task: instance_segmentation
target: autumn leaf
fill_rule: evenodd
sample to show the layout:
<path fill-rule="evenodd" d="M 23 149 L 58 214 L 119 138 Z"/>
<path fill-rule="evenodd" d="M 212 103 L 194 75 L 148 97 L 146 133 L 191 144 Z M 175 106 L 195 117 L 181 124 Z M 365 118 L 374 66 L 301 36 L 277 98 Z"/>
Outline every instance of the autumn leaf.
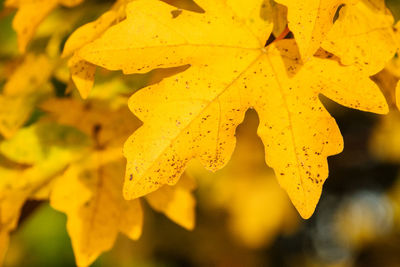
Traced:
<path fill-rule="evenodd" d="M 36 55 L 28 54 L 9 78 L 4 86 L 0 96 L 0 132 L 4 137 L 9 138 L 13 136 L 24 123 L 28 120 L 36 105 L 38 103 L 52 93 L 52 87 L 48 82 L 53 70 L 52 62 L 46 55 Z"/>
<path fill-rule="evenodd" d="M 89 96 L 89 94 L 92 89 L 94 83 L 96 68 L 96 66 L 87 62 L 83 60 L 78 56 L 73 55 L 68 62 L 68 65 L 70 69 L 71 75 L 71 79 L 72 79 L 82 98 L 85 99 Z"/>
<path fill-rule="evenodd" d="M 160 188 L 160 189 L 145 196 L 147 200 L 151 207 L 155 210 L 163 213 L 169 218 L 173 221 L 187 229 L 190 230 L 194 229 L 195 223 L 195 214 L 194 210 L 196 202 L 195 198 L 191 193 L 196 187 L 195 183 L 192 177 L 184 173 L 182 177 L 178 183 L 172 187 L 167 185 Z"/>
<path fill-rule="evenodd" d="M 79 55 L 85 60 L 111 70 L 122 69 L 124 73 L 144 72 L 157 68 L 164 68 L 190 64 L 190 68 L 157 84 L 143 89 L 132 96 L 129 102 L 130 109 L 145 123 L 125 143 L 124 154 L 128 159 L 124 190 L 125 198 L 130 199 L 142 196 L 157 189 L 164 184 L 175 184 L 191 158 L 197 158 L 209 170 L 218 170 L 227 163 L 235 146 L 235 128 L 242 121 L 246 109 L 255 108 L 260 118 L 258 133 L 265 146 L 267 164 L 274 169 L 280 184 L 288 193 L 294 204 L 304 218 L 311 217 L 320 196 L 323 183 L 328 176 L 327 157 L 341 152 L 343 144 L 339 130 L 334 120 L 320 103 L 317 95 L 321 93 L 345 106 L 378 113 L 387 113 L 387 103 L 375 84 L 354 66 L 341 66 L 331 55 L 310 58 L 307 62 L 301 62 L 294 40 L 283 40 L 266 47 L 265 43 L 272 30 L 272 24 L 264 19 L 263 14 L 268 14 L 270 7 L 261 1 L 255 0 L 243 7 L 240 1 L 196 1 L 206 12 L 197 13 L 184 10 L 177 18 L 170 14 L 175 8 L 158 1 L 138 1 L 127 4 L 127 19 L 109 29 L 97 40 L 81 49 Z"/>
<path fill-rule="evenodd" d="M 63 52 L 64 57 L 70 54 L 74 55 L 69 59 L 68 64 L 71 73 L 71 77 L 75 85 L 83 98 L 87 98 L 93 86 L 95 76 L 96 66 L 81 59 L 75 52 L 79 50 L 84 45 L 91 42 L 107 29 L 117 18 L 117 13 L 111 10 L 102 15 L 100 18 L 79 28 L 70 36 L 65 45 Z"/>
<path fill-rule="evenodd" d="M 293 32 L 295 38 L 298 46 L 300 54 L 304 60 L 308 60 L 319 48 L 333 25 L 334 16 L 337 10 L 341 5 L 346 4 L 351 5 L 354 0 L 307 0 L 303 1 L 289 0 L 276 0 L 276 2 L 286 6 L 288 9 L 288 14 L 287 16 L 289 29 Z"/>
<path fill-rule="evenodd" d="M 17 223 L 19 218 L 21 209 L 26 200 L 33 198 L 38 191 L 49 183 L 53 177 L 62 172 L 68 164 L 79 158 L 79 153 L 86 149 L 89 141 L 82 133 L 71 127 L 62 126 L 52 123 L 40 123 L 21 130 L 12 138 L 2 142 L 0 146 L 0 152 L 9 159 L 19 164 L 14 168 L 7 166 L 0 166 L 0 209 L 0 234 L 1 238 L 0 251 L 0 255 L 4 254 L 8 241 L 8 234 L 17 227 Z"/>
<path fill-rule="evenodd" d="M 363 0 L 354 5 L 347 5 L 342 8 L 338 19 L 328 34 L 326 39 L 322 44 L 323 48 L 339 57 L 344 65 L 357 65 L 372 75 L 383 69 L 385 65 L 394 55 L 398 46 L 393 25 L 394 21 L 393 17 L 389 10 L 387 9 L 383 0 Z"/>
<path fill-rule="evenodd" d="M 83 0 L 6 0 L 5 5 L 9 7 L 18 8 L 18 10 L 14 18 L 13 23 L 13 27 L 18 35 L 18 47 L 21 53 L 25 52 L 27 46 L 29 42 L 35 34 L 36 30 L 45 17 L 53 10 L 59 5 L 70 7 L 80 4 Z"/>
<path fill-rule="evenodd" d="M 76 127 L 92 138 L 94 145 L 87 155 L 80 161 L 70 165 L 66 171 L 55 181 L 50 197 L 50 202 L 53 208 L 68 214 L 67 229 L 71 239 L 76 260 L 78 266 L 88 266 L 102 253 L 112 248 L 119 232 L 123 233 L 133 240 L 139 239 L 142 228 L 142 209 L 138 199 L 128 201 L 123 198 L 122 187 L 125 167 L 126 163 L 122 153 L 122 145 L 127 136 L 138 127 L 139 122 L 131 116 L 128 109 L 123 106 L 113 108 L 107 107 L 106 103 L 92 100 L 85 103 L 70 99 L 59 100 L 53 99 L 42 104 L 42 108 L 46 111 L 59 123 Z M 172 187 L 166 185 L 147 197 L 152 207 L 156 210 L 162 212 L 173 221 L 188 229 L 193 229 L 195 220 L 194 211 L 195 201 L 191 193 L 194 188 L 193 183 L 186 183 Z M 74 112 L 64 112 L 68 108 Z"/>
<path fill-rule="evenodd" d="M 85 45 L 91 42 L 95 39 L 99 37 L 107 28 L 115 22 L 118 17 L 117 12 L 112 9 L 106 12 L 96 20 L 92 22 L 86 24 L 80 27 L 73 32 L 69 37 L 64 46 L 63 52 L 62 56 L 65 57 L 71 55 L 76 51 Z"/>
<path fill-rule="evenodd" d="M 108 150 L 92 152 L 89 157 L 82 161 L 70 167 L 62 176 L 58 178 L 53 188 L 50 198 L 50 202 L 53 208 L 68 214 L 67 229 L 71 239 L 77 264 L 79 266 L 88 266 L 103 252 L 111 249 L 116 239 L 119 232 L 126 234 L 130 238 L 135 240 L 139 238 L 142 230 L 143 216 L 139 200 L 128 201 L 124 200 L 121 193 L 123 172 L 125 163 L 121 158 L 121 153 L 120 149 Z"/>
<path fill-rule="evenodd" d="M 96 20 L 80 27 L 71 34 L 65 44 L 62 55 L 64 57 L 72 55 L 68 62 L 71 74 L 71 77 L 82 98 L 86 100 L 93 86 L 96 70 L 96 66 L 87 62 L 80 57 L 77 52 L 85 45 L 100 37 L 102 33 L 115 23 L 125 18 L 125 10 L 126 0 L 122 1 L 118 1 L 112 6 L 110 10 L 106 12 Z"/>

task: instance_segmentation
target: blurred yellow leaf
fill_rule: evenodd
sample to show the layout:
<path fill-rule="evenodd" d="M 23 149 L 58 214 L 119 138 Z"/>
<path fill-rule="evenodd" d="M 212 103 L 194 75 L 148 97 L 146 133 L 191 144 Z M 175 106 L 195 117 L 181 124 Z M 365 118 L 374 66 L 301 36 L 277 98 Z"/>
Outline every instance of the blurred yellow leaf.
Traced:
<path fill-rule="evenodd" d="M 45 111 L 49 113 L 50 118 L 61 124 L 75 127 L 86 134 L 91 137 L 94 143 L 94 149 L 98 149 L 115 147 L 120 148 L 129 134 L 137 129 L 140 123 L 129 111 L 126 106 L 118 106 L 113 108 L 109 107 L 108 103 L 103 101 L 98 101 L 94 99 L 90 101 L 82 101 L 75 99 L 60 99 L 52 98 L 41 104 L 41 108 Z M 68 110 L 71 112 L 64 112 Z"/>
<path fill-rule="evenodd" d="M 187 229 L 192 230 L 195 225 L 195 199 L 191 193 L 195 188 L 195 184 L 193 179 L 186 174 L 184 174 L 179 182 L 173 187 L 166 185 L 162 187 L 158 190 L 145 196 L 152 208 L 160 212 L 162 212 L 169 218 L 173 221 Z"/>
<path fill-rule="evenodd" d="M 67 165 L 81 157 L 84 153 L 89 143 L 87 138 L 82 133 L 71 127 L 62 126 L 52 123 L 40 123 L 24 129 L 20 131 L 12 138 L 1 143 L 1 153 L 16 162 L 23 165 L 19 168 L 15 169 L 0 167 L 0 235 L 8 234 L 10 231 L 14 230 L 17 224 L 21 209 L 26 200 L 30 198 L 39 190 L 46 185 L 57 175 L 65 169 Z M 0 254 L 5 253 L 0 250 Z"/>
<path fill-rule="evenodd" d="M 384 117 L 382 117 L 377 126 L 374 130 L 370 140 L 370 147 L 372 154 L 376 157 L 380 159 L 385 160 L 396 163 L 400 162 L 400 140 L 399 136 L 400 130 L 400 112 L 393 111 Z"/>
<path fill-rule="evenodd" d="M 400 111 L 400 58 L 399 58 L 398 53 L 391 61 L 387 62 L 385 69 L 380 73 L 382 77 L 380 78 L 378 83 L 381 87 L 389 96 L 389 100 L 395 104 Z M 400 31 L 400 23 L 396 27 Z M 400 48 L 400 41 L 399 43 L 398 52 L 399 54 Z M 400 38 L 400 34 L 398 34 L 397 38 Z"/>
<path fill-rule="evenodd" d="M 283 40 L 266 47 L 265 43 L 272 29 L 270 22 L 264 20 L 262 14 L 269 12 L 269 6 L 255 0 L 245 4 L 240 1 L 197 1 L 206 13 L 196 13 L 183 10 L 176 18 L 172 14 L 175 8 L 158 1 L 139 1 L 127 4 L 127 19 L 109 29 L 98 39 L 82 48 L 79 53 L 82 58 L 92 63 L 112 70 L 121 69 L 126 73 L 143 72 L 162 67 L 172 67 L 190 64 L 190 68 L 155 85 L 147 87 L 133 95 L 129 102 L 130 109 L 145 123 L 125 142 L 124 153 L 128 160 L 124 191 L 125 197 L 130 199 L 142 196 L 157 189 L 164 184 L 172 185 L 176 183 L 190 159 L 197 158 L 210 170 L 217 170 L 226 164 L 235 146 L 234 130 L 242 120 L 246 110 L 253 107 L 258 113 L 261 121 L 258 131 L 265 145 L 267 164 L 274 168 L 281 186 L 285 188 L 293 202 L 304 218 L 311 216 L 319 199 L 323 183 L 328 175 L 327 156 L 339 153 L 342 149 L 342 138 L 335 122 L 319 101 L 318 94 L 322 93 L 341 104 L 362 110 L 380 113 L 387 113 L 387 105 L 378 87 L 354 66 L 344 67 L 329 56 L 313 57 L 305 63 L 301 61 L 294 40 Z"/>
<path fill-rule="evenodd" d="M 120 149 L 111 149 L 92 152 L 89 157 L 78 163 L 71 166 L 55 183 L 50 198 L 50 202 L 53 207 L 58 210 L 66 213 L 68 217 L 67 229 L 71 239 L 77 264 L 79 266 L 88 266 L 103 252 L 111 249 L 117 237 L 118 232 L 120 231 L 128 236 L 132 239 L 138 239 L 141 233 L 143 216 L 139 200 L 127 201 L 123 199 L 121 192 L 124 168 L 124 162 Z"/>
<path fill-rule="evenodd" d="M 72 127 L 64 126 L 53 123 L 39 123 L 20 130 L 12 139 L 6 140 L 0 143 L 0 150 L 3 155 L 12 160 L 21 164 L 34 165 L 39 164 L 48 159 L 53 159 L 56 154 L 59 158 L 61 154 L 71 158 L 76 158 L 77 156 L 73 154 L 89 144 L 86 136 L 81 132 Z"/>
<path fill-rule="evenodd" d="M 51 74 L 52 68 L 52 63 L 49 58 L 44 55 L 27 54 L 24 59 L 22 63 L 18 66 L 5 85 L 4 84 L 3 93 L 5 95 L 15 95 L 24 94 L 27 92 L 32 92 L 36 91 L 39 86 L 46 82 Z"/>
<path fill-rule="evenodd" d="M 225 184 L 230 182 L 231 192 L 231 198 L 225 203 L 231 215 L 230 222 L 231 227 L 234 232 L 247 246 L 256 248 L 273 242 L 276 236 L 283 232 L 294 231 L 297 223 L 298 223 L 295 211 L 291 205 L 289 200 L 277 183 L 272 172 L 255 175 L 249 174 L 237 177 L 234 172 L 230 177 L 224 177 Z"/>
<path fill-rule="evenodd" d="M 72 243 L 76 260 L 78 266 L 88 266 L 102 253 L 112 248 L 117 236 L 120 231 L 133 239 L 138 239 L 141 233 L 143 214 L 138 200 L 130 201 L 124 200 L 121 193 L 124 171 L 124 163 L 121 148 L 123 141 L 130 132 L 137 128 L 139 122 L 129 115 L 129 111 L 125 108 L 121 107 L 112 110 L 103 102 L 93 101 L 84 103 L 78 100 L 70 99 L 52 99 L 42 104 L 42 108 L 49 113 L 59 123 L 76 127 L 91 137 L 93 141 L 93 146 L 88 157 L 84 158 L 79 162 L 70 166 L 63 175 L 58 178 L 53 187 L 50 197 L 51 205 L 56 209 L 66 213 L 68 217 L 67 227 Z M 72 112 L 64 112 L 68 109 Z"/>
<path fill-rule="evenodd" d="M 71 99 L 52 99 L 42 104 L 42 108 L 50 113 L 58 123 L 73 126 L 92 137 L 93 145 L 89 155 L 78 162 L 70 165 L 63 175 L 59 177 L 53 186 L 50 197 L 51 205 L 56 209 L 66 213 L 68 217 L 67 228 L 72 241 L 74 252 L 78 266 L 88 266 L 103 252 L 111 249 L 116 239 L 118 232 L 122 232 L 132 239 L 138 239 L 141 233 L 142 225 L 142 211 L 138 200 L 127 201 L 123 199 L 122 190 L 125 162 L 122 152 L 122 145 L 127 136 L 138 127 L 139 123 L 130 113 L 126 106 L 118 107 L 112 110 L 103 102 L 92 100 L 84 103 L 80 101 Z M 186 228 L 192 229 L 194 225 L 194 209 L 195 201 L 191 193 L 194 187 L 187 183 L 183 183 L 174 187 L 163 187 L 148 199 L 153 208 L 164 213 L 167 217 Z M 67 108 L 72 112 L 64 112 Z"/>
<path fill-rule="evenodd" d="M 18 47 L 21 52 L 25 52 L 27 46 L 29 42 L 35 34 L 37 28 L 44 18 L 54 9 L 59 5 L 62 5 L 70 7 L 80 4 L 83 0 L 6 0 L 5 5 L 11 7 L 18 8 L 18 10 L 13 21 L 13 27 L 18 35 Z"/>
<path fill-rule="evenodd" d="M 51 87 L 47 83 L 53 68 L 52 63 L 45 55 L 37 55 L 28 54 L 20 65 L 16 69 L 7 81 L 0 95 L 0 132 L 4 137 L 9 138 L 14 135 L 19 128 L 24 124 L 31 114 L 36 104 L 46 96 L 51 95 Z"/>
<path fill-rule="evenodd" d="M 391 59 L 386 65 L 384 70 L 377 75 L 383 74 L 379 82 L 378 83 L 384 91 L 389 98 L 389 102 L 392 106 L 396 106 L 400 112 L 400 59 L 399 55 L 400 49 L 400 40 L 399 41 L 398 45 L 398 50 L 396 56 Z M 400 22 L 396 25 L 397 33 L 400 29 Z M 397 34 L 397 37 L 400 38 L 400 34 Z"/>
<path fill-rule="evenodd" d="M 373 76 L 372 77 L 373 81 L 378 85 L 386 97 L 388 104 L 390 109 L 396 106 L 396 86 L 398 82 L 399 78 L 394 75 L 393 74 L 389 69 L 387 64 L 385 68 Z"/>
<path fill-rule="evenodd" d="M 391 73 L 398 79 L 400 79 L 400 60 L 399 56 L 400 50 L 400 22 L 397 22 L 393 27 L 393 31 L 396 33 L 395 38 L 396 36 L 397 46 L 397 53 L 396 55 L 391 61 L 387 62 L 386 69 Z M 399 80 L 395 89 L 395 102 L 398 109 L 399 111 L 400 109 L 400 82 Z"/>

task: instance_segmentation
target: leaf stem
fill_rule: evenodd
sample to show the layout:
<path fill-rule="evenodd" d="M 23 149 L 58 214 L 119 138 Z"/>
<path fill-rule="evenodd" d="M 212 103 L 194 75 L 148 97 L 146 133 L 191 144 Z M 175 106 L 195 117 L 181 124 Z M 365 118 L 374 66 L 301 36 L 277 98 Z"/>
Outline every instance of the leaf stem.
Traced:
<path fill-rule="evenodd" d="M 286 28 L 284 30 L 273 42 L 276 42 L 285 38 L 290 32 L 289 28 L 288 27 L 287 25 Z"/>

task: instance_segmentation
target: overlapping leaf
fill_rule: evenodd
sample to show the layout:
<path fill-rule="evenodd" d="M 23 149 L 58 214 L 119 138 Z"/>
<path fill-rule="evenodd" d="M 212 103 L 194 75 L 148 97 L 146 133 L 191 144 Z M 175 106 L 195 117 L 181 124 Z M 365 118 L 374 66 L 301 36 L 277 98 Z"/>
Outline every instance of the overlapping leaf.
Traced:
<path fill-rule="evenodd" d="M 96 20 L 80 27 L 68 38 L 64 47 L 63 53 L 62 57 L 71 56 L 68 62 L 71 74 L 71 77 L 75 85 L 79 91 L 82 98 L 86 99 L 93 87 L 96 69 L 95 65 L 91 64 L 79 57 L 78 52 L 80 48 L 98 38 L 106 30 L 112 25 L 119 21 L 124 19 L 125 15 L 124 9 L 127 1 L 117 1 L 110 10 L 106 12 Z"/>
<path fill-rule="evenodd" d="M 346 65 L 353 65 L 357 66 L 371 75 L 376 73 L 383 69 L 385 66 L 400 48 L 400 36 L 398 30 L 399 26 L 394 24 L 394 19 L 391 13 L 385 6 L 385 1 L 381 0 L 361 0 L 356 4 L 343 7 L 339 15 L 338 19 L 322 44 L 323 48 L 331 52 L 340 58 L 342 63 Z M 399 89 L 396 90 L 397 98 L 397 106 L 400 107 L 399 98 Z M 393 65 L 390 69 L 393 71 Z"/>
<path fill-rule="evenodd" d="M 207 169 L 216 170 L 227 164 L 235 145 L 234 129 L 242 120 L 246 109 L 254 108 L 260 116 L 259 134 L 265 146 L 266 161 L 275 171 L 281 186 L 286 189 L 294 204 L 305 219 L 311 216 L 320 196 L 323 183 L 328 175 L 327 156 L 339 153 L 342 149 L 342 138 L 335 122 L 319 101 L 318 94 L 322 93 L 341 104 L 358 109 L 380 113 L 387 113 L 387 105 L 377 86 L 356 67 L 340 65 L 331 55 L 313 57 L 303 63 L 294 40 L 286 40 L 264 47 L 273 26 L 265 16 L 272 8 L 263 1 L 254 0 L 245 4 L 241 1 L 196 1 L 206 12 L 198 13 L 183 10 L 179 16 L 173 16 L 174 7 L 158 1 L 139 1 L 130 2 L 127 7 L 127 19 L 107 30 L 99 39 L 83 48 L 78 54 L 85 60 L 112 70 L 122 69 L 125 73 L 144 72 L 154 69 L 190 64 L 190 68 L 153 86 L 148 87 L 133 95 L 129 102 L 130 109 L 145 123 L 125 142 L 124 153 L 128 160 L 124 191 L 126 199 L 139 197 L 155 190 L 164 184 L 175 184 L 190 160 L 197 157 Z"/>

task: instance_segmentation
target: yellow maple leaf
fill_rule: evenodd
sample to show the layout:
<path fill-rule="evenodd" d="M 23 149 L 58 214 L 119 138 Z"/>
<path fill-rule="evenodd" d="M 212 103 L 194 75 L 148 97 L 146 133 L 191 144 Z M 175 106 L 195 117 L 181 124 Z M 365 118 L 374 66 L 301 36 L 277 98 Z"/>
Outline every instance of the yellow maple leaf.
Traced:
<path fill-rule="evenodd" d="M 2 240 L 0 247 L 0 255 L 4 254 L 7 247 L 8 233 L 16 228 L 21 209 L 25 201 L 33 197 L 36 192 L 47 185 L 55 175 L 57 175 L 65 169 L 67 165 L 79 158 L 79 153 L 81 153 L 87 148 L 88 140 L 82 133 L 70 127 L 60 126 L 53 123 L 40 123 L 21 130 L 12 138 L 2 142 L 0 146 L 0 152 L 8 158 L 22 165 L 17 168 L 13 168 L 0 166 L 0 233 Z M 37 154 L 31 152 L 33 151 L 37 152 Z"/>
<path fill-rule="evenodd" d="M 224 204 L 227 208 L 230 215 L 229 224 L 232 231 L 244 244 L 250 247 L 255 248 L 265 245 L 271 244 L 278 235 L 287 231 L 295 231 L 299 217 L 287 197 L 278 185 L 272 172 L 266 172 L 261 174 L 245 175 L 236 178 L 231 176 L 222 180 L 226 183 L 230 182 L 231 186 L 230 199 L 225 200 Z M 219 183 L 221 187 L 226 186 Z"/>
<path fill-rule="evenodd" d="M 129 110 L 123 106 L 118 106 L 113 108 L 109 107 L 108 103 L 94 99 L 86 102 L 75 99 L 62 99 L 52 98 L 41 104 L 41 109 L 49 113 L 50 119 L 56 121 L 61 124 L 75 127 L 87 135 L 91 137 L 94 143 L 94 149 L 100 149 L 116 147 L 121 147 L 127 136 L 139 126 L 139 121 L 135 118 L 131 116 Z M 72 112 L 65 112 L 65 110 L 69 110 Z"/>
<path fill-rule="evenodd" d="M 294 40 L 283 40 L 264 48 L 264 44 L 272 29 L 271 24 L 262 17 L 268 7 L 261 1 L 253 0 L 243 9 L 241 1 L 196 1 L 206 12 L 198 13 L 183 11 L 177 18 L 170 15 L 174 8 L 158 1 L 138 1 L 130 2 L 127 7 L 127 19 L 109 29 L 96 41 L 82 48 L 79 55 L 89 62 L 112 70 L 121 69 L 126 73 L 143 72 L 156 68 L 190 64 L 190 68 L 157 84 L 143 89 L 132 96 L 129 102 L 130 109 L 145 123 L 125 142 L 124 153 L 128 160 L 124 192 L 126 199 L 139 197 L 155 190 L 164 184 L 175 184 L 190 159 L 198 158 L 206 168 L 216 171 L 227 163 L 235 146 L 234 128 L 242 121 L 246 109 L 254 108 L 260 116 L 259 134 L 265 146 L 267 163 L 274 169 L 280 184 L 288 193 L 294 204 L 304 218 L 310 217 L 319 199 L 323 183 L 328 176 L 327 157 L 342 151 L 342 138 L 335 122 L 319 101 L 317 94 L 321 93 L 345 106 L 378 113 L 386 113 L 388 108 L 384 98 L 376 85 L 354 66 L 342 66 L 332 58 L 313 57 L 303 64 Z"/>
<path fill-rule="evenodd" d="M 293 33 L 299 48 L 300 54 L 304 60 L 308 60 L 319 48 L 322 42 L 333 25 L 334 16 L 340 5 L 347 4 L 352 4 L 353 0 L 305 0 L 301 1 L 293 0 L 277 0 L 275 1 L 288 7 L 288 24 L 289 28 Z"/>
<path fill-rule="evenodd" d="M 36 104 L 46 96 L 51 94 L 51 88 L 48 82 L 53 69 L 52 63 L 49 58 L 43 55 L 36 55 L 28 54 L 20 65 L 16 69 L 6 82 L 0 95 L 0 132 L 4 137 L 9 138 L 14 135 L 30 116 Z"/>
<path fill-rule="evenodd" d="M 397 49 L 397 45 L 395 33 L 393 26 L 394 19 L 390 11 L 386 8 L 384 0 L 361 0 L 355 5 L 348 5 L 342 8 L 338 19 L 328 34 L 326 39 L 322 44 L 323 48 L 339 57 L 344 65 L 358 65 L 372 75 L 383 69 L 385 65 L 394 55 Z"/>
<path fill-rule="evenodd" d="M 71 99 L 58 100 L 53 98 L 42 105 L 43 109 L 51 113 L 55 120 L 62 124 L 75 126 L 83 132 L 92 137 L 94 146 L 87 156 L 79 162 L 70 165 L 66 172 L 57 179 L 53 186 L 50 197 L 50 203 L 56 209 L 66 213 L 68 217 L 67 227 L 72 243 L 76 260 L 78 266 L 88 266 L 102 253 L 112 248 L 118 233 L 122 232 L 132 239 L 138 239 L 141 233 L 143 215 L 138 199 L 129 201 L 124 199 L 122 195 L 122 186 L 124 175 L 124 167 L 126 163 L 123 156 L 121 147 L 127 136 L 138 127 L 139 122 L 131 116 L 129 110 L 125 107 L 118 107 L 110 111 L 104 102 L 90 101 L 84 103 Z M 164 186 L 147 198 L 152 207 L 156 210 L 162 212 L 173 221 L 188 229 L 192 229 L 194 225 L 194 211 L 195 201 L 190 192 L 194 190 L 193 183 L 182 183 L 173 187 Z M 64 112 L 68 108 L 74 112 Z"/>
<path fill-rule="evenodd" d="M 120 231 L 132 239 L 139 239 L 142 229 L 142 210 L 138 199 L 130 201 L 124 200 L 121 193 L 123 172 L 125 163 L 121 158 L 121 153 L 120 149 L 107 150 L 92 152 L 89 157 L 78 163 L 70 167 L 62 176 L 57 179 L 50 196 L 50 204 L 57 210 L 64 212 L 68 215 L 67 229 L 71 239 L 76 261 L 78 266 L 88 266 L 103 252 L 111 249 Z M 122 179 L 114 179 L 120 177 Z"/>
<path fill-rule="evenodd" d="M 385 1 L 381 0 L 361 0 L 356 4 L 343 7 L 338 18 L 326 39 L 322 44 L 323 48 L 339 57 L 344 65 L 356 65 L 371 75 L 375 74 L 384 68 L 398 78 L 400 77 L 399 65 L 397 57 L 390 60 L 394 55 L 400 51 L 400 36 L 399 31 L 400 27 L 400 23 L 394 24 L 394 19 L 392 13 L 385 7 Z M 395 102 L 400 110 L 400 83 L 395 91 Z"/>
<path fill-rule="evenodd" d="M 25 52 L 27 45 L 34 35 L 36 30 L 39 25 L 48 14 L 59 5 L 70 7 L 80 4 L 83 0 L 7 0 L 4 4 L 9 7 L 19 8 L 14 18 L 13 23 L 13 27 L 17 33 L 18 37 L 18 47 L 21 52 Z"/>
<path fill-rule="evenodd" d="M 86 99 L 93 87 L 96 69 L 96 66 L 81 59 L 75 52 L 84 45 L 90 42 L 96 38 L 110 26 L 117 18 L 117 13 L 113 11 L 110 11 L 105 13 L 97 20 L 82 26 L 73 33 L 67 41 L 63 51 L 63 56 L 73 53 L 72 57 L 69 59 L 68 64 L 71 73 L 71 77 L 82 98 Z"/>

